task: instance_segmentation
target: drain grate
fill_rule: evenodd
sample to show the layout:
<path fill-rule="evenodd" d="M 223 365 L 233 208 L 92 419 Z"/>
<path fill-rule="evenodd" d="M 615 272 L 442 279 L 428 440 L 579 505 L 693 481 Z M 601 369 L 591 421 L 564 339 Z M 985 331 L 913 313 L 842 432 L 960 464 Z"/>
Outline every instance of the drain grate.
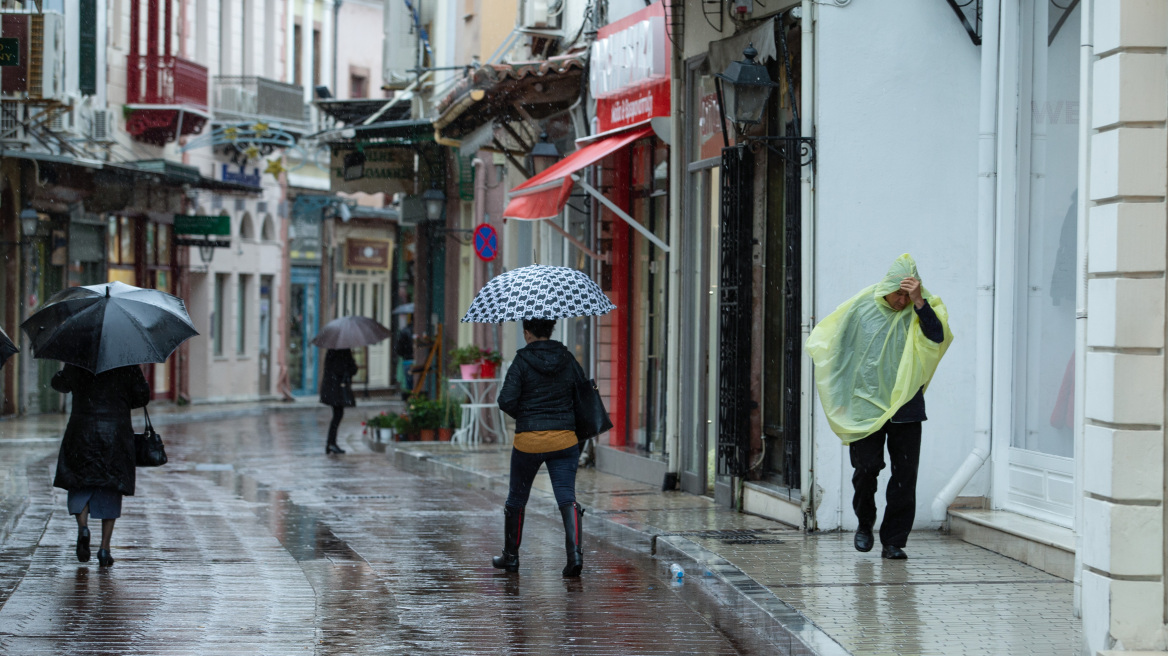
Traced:
<path fill-rule="evenodd" d="M 371 494 L 367 495 L 335 495 L 332 499 L 341 500 L 365 500 L 388 499 L 396 499 L 401 498 L 397 495 L 383 494 Z"/>
<path fill-rule="evenodd" d="M 775 539 L 750 538 L 746 539 L 722 539 L 721 542 L 727 545 L 768 545 L 783 544 L 783 540 Z"/>

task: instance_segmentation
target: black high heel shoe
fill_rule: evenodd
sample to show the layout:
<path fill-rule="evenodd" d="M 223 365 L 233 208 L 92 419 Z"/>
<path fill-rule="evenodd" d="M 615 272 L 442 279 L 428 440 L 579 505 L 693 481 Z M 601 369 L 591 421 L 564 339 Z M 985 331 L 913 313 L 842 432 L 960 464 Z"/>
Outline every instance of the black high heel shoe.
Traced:
<path fill-rule="evenodd" d="M 342 454 L 347 453 L 335 443 L 329 443 L 326 447 L 326 454 Z"/>
<path fill-rule="evenodd" d="M 108 549 L 99 548 L 97 552 L 97 556 L 100 567 L 109 567 L 113 565 L 114 561 Z"/>
<path fill-rule="evenodd" d="M 90 549 L 90 539 L 91 535 L 89 529 L 85 526 L 78 528 L 78 533 L 76 545 L 76 555 L 79 562 L 88 562 L 91 556 Z"/>

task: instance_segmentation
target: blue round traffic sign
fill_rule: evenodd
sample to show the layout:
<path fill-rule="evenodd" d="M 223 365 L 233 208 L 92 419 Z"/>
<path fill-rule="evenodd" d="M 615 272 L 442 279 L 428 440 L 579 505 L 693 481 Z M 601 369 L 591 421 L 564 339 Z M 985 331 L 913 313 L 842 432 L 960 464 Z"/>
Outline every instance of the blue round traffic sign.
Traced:
<path fill-rule="evenodd" d="M 474 249 L 479 258 L 488 262 L 494 260 L 498 254 L 498 238 L 497 231 L 489 224 L 483 223 L 474 228 Z"/>

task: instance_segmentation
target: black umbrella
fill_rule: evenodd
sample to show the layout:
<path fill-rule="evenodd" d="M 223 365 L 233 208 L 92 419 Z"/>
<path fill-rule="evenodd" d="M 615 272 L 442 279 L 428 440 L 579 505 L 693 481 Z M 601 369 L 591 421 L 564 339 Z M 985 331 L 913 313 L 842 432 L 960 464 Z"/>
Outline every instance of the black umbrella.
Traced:
<path fill-rule="evenodd" d="M 311 342 L 320 348 L 333 349 L 344 349 L 364 347 L 384 340 L 394 334 L 388 328 L 370 318 L 362 316 L 345 316 L 333 320 L 326 324 Z"/>
<path fill-rule="evenodd" d="M 149 363 L 162 363 L 183 342 L 197 334 L 182 300 L 165 292 L 135 287 L 117 281 L 96 285 L 70 288 L 53 295 L 44 306 L 25 321 L 21 326 L 30 339 L 35 358 L 58 360 L 84 368 L 96 374 L 122 366 Z"/>
<path fill-rule="evenodd" d="M 4 330 L 0 327 L 0 367 L 13 355 L 19 351 L 19 349 L 13 342 Z"/>

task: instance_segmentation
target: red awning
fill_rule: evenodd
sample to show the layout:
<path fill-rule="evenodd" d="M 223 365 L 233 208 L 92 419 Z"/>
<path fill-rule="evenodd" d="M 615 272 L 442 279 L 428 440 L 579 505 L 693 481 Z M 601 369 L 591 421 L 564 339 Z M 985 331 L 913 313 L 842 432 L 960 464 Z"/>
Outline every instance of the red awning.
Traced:
<path fill-rule="evenodd" d="M 598 161 L 637 140 L 653 134 L 653 128 L 647 126 L 605 138 L 583 146 L 552 166 L 511 190 L 511 199 L 503 213 L 504 218 L 538 220 L 557 216 L 567 202 L 575 182 L 572 177 L 574 173 Z"/>

